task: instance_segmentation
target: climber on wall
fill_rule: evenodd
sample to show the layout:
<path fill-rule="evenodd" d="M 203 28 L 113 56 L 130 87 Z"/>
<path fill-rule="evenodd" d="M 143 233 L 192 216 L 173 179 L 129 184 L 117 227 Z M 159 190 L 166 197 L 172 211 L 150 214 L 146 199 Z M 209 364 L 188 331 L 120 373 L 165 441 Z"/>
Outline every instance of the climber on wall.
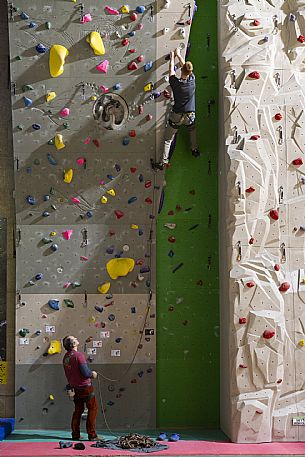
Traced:
<path fill-rule="evenodd" d="M 189 61 L 185 62 L 184 58 L 182 57 L 180 48 L 177 48 L 170 53 L 169 70 L 169 82 L 173 92 L 174 100 L 174 104 L 170 113 L 167 125 L 166 124 L 165 135 L 164 150 L 161 158 L 159 162 L 155 162 L 151 160 L 152 166 L 154 170 L 163 170 L 165 166 L 169 161 L 170 148 L 174 137 L 181 125 L 186 125 L 189 131 L 192 155 L 197 158 L 200 154 L 197 143 L 196 135 L 195 116 L 195 93 L 196 87 L 195 80 L 195 76 L 193 72 L 193 64 Z M 181 66 L 181 75 L 179 79 L 176 75 L 175 60 L 176 56 Z"/>
<path fill-rule="evenodd" d="M 96 433 L 96 419 L 98 410 L 98 406 L 91 380 L 97 378 L 97 372 L 89 370 L 84 354 L 78 351 L 79 341 L 73 336 L 66 336 L 63 340 L 63 345 L 67 352 L 66 353 L 63 359 L 63 363 L 65 374 L 69 384 L 70 391 L 74 392 L 74 401 L 75 409 L 72 418 L 71 426 L 72 430 L 72 440 L 80 440 L 80 421 L 86 403 L 88 411 L 86 426 L 89 441 L 91 441 L 99 439 Z"/>

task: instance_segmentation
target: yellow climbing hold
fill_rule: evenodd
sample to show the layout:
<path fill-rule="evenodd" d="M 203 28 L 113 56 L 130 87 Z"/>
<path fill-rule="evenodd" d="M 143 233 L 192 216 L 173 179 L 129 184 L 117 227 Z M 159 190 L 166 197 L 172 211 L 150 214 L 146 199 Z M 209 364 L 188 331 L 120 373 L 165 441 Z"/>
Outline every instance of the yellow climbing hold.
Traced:
<path fill-rule="evenodd" d="M 57 77 L 61 75 L 63 73 L 64 69 L 65 59 L 69 54 L 69 52 L 66 47 L 65 47 L 61 45 L 53 45 L 50 50 L 49 65 L 50 73 L 52 77 Z"/>
<path fill-rule="evenodd" d="M 121 12 L 125 14 L 127 14 L 131 11 L 130 10 L 128 5 L 123 5 L 121 8 Z"/>
<path fill-rule="evenodd" d="M 128 258 L 116 258 L 109 261 L 108 261 L 106 265 L 107 271 L 111 279 L 117 279 L 118 277 L 125 276 L 134 269 L 135 263 L 134 259 Z"/>
<path fill-rule="evenodd" d="M 63 143 L 63 138 L 62 134 L 57 133 L 55 136 L 55 146 L 57 150 L 60 150 L 64 148 L 65 146 L 64 141 Z"/>
<path fill-rule="evenodd" d="M 102 285 L 98 287 L 98 291 L 102 294 L 106 294 L 109 290 L 111 285 L 110 282 L 106 282 L 108 283 L 103 283 Z"/>
<path fill-rule="evenodd" d="M 301 339 L 298 343 L 298 344 L 300 347 L 304 347 L 305 345 L 305 340 L 303 339 Z"/>
<path fill-rule="evenodd" d="M 57 234 L 57 232 L 53 231 L 51 233 L 50 231 L 50 236 L 56 236 Z"/>
<path fill-rule="evenodd" d="M 138 229 L 139 227 L 139 226 L 135 224 L 131 224 L 131 229 Z"/>
<path fill-rule="evenodd" d="M 55 399 L 54 395 L 52 394 L 49 395 L 49 400 L 54 401 Z"/>
<path fill-rule="evenodd" d="M 46 101 L 49 102 L 54 99 L 55 99 L 56 95 L 56 92 L 52 91 L 53 92 L 49 92 L 46 96 Z"/>
<path fill-rule="evenodd" d="M 89 319 L 90 324 L 91 323 L 95 323 L 96 321 L 96 320 L 95 316 L 91 316 Z"/>
<path fill-rule="evenodd" d="M 144 88 L 144 92 L 146 92 L 151 91 L 153 87 L 152 83 L 149 83 L 145 85 Z"/>
<path fill-rule="evenodd" d="M 68 183 L 72 183 L 71 182 L 73 178 L 73 169 L 70 168 L 70 169 L 64 171 L 64 182 Z"/>
<path fill-rule="evenodd" d="M 116 194 L 114 189 L 109 189 L 108 191 L 107 189 L 107 194 L 108 194 L 114 197 Z"/>
<path fill-rule="evenodd" d="M 94 96 L 94 95 L 90 97 L 91 102 L 92 101 L 96 101 L 97 100 L 97 96 Z"/>
<path fill-rule="evenodd" d="M 107 197 L 103 196 L 102 195 L 101 202 L 101 203 L 106 204 L 108 200 Z"/>
<path fill-rule="evenodd" d="M 59 353 L 61 353 L 61 342 L 58 340 L 51 340 L 50 343 L 48 350 L 48 354 L 51 355 Z"/>
<path fill-rule="evenodd" d="M 86 40 L 90 45 L 93 50 L 95 55 L 104 55 L 105 53 L 105 49 L 103 41 L 99 33 L 100 32 L 93 31 L 87 36 Z"/>

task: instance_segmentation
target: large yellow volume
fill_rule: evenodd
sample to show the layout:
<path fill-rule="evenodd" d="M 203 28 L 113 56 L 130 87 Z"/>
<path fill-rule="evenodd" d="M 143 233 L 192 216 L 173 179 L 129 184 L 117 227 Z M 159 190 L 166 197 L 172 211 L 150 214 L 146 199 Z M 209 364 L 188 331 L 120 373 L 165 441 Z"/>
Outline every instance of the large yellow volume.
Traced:
<path fill-rule="evenodd" d="M 61 353 L 61 342 L 58 340 L 51 340 L 50 343 L 48 350 L 48 354 L 51 355 L 58 353 Z"/>
<path fill-rule="evenodd" d="M 100 32 L 93 31 L 87 36 L 86 41 L 89 43 L 93 50 L 96 56 L 97 55 L 104 55 L 105 53 L 105 49 L 103 41 L 99 33 Z"/>
<path fill-rule="evenodd" d="M 117 279 L 118 277 L 125 276 L 134 269 L 135 262 L 133 259 L 129 258 L 116 258 L 109 261 L 108 261 L 106 266 L 107 270 L 108 273 L 112 280 L 113 279 Z"/>
<path fill-rule="evenodd" d="M 50 73 L 52 77 L 56 77 L 60 76 L 63 72 L 64 70 L 65 58 L 69 55 L 69 51 L 64 46 L 60 45 L 53 45 L 50 50 L 49 65 Z"/>

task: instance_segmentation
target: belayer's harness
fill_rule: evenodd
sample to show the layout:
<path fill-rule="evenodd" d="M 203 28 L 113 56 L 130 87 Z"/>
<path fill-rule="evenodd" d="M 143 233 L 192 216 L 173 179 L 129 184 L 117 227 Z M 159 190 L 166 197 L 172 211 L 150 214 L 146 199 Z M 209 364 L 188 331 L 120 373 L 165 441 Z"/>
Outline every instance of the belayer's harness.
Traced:
<path fill-rule="evenodd" d="M 169 125 L 173 128 L 178 130 L 181 125 L 188 125 L 186 126 L 192 125 L 195 121 L 195 112 L 188 112 L 184 113 L 175 113 L 177 114 L 181 114 L 181 119 L 177 122 L 173 122 L 170 118 L 168 121 Z"/>

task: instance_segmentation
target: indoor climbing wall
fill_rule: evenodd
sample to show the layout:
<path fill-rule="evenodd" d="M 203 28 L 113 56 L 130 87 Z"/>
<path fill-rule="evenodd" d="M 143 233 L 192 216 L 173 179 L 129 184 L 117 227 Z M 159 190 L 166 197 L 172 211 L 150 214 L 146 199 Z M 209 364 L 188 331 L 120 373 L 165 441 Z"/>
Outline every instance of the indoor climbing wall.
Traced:
<path fill-rule="evenodd" d="M 16 417 L 18 426 L 23 428 L 48 427 L 69 427 L 69 414 L 62 414 L 63 406 L 69 411 L 62 365 L 63 350 L 61 340 L 65 335 L 72 334 L 78 338 L 92 368 L 99 372 L 102 383 L 103 408 L 110 426 L 123 428 L 136 426 L 146 427 L 155 425 L 155 348 L 156 344 L 155 273 L 155 223 L 163 177 L 151 173 L 150 158 L 158 157 L 161 151 L 166 114 L 170 106 L 171 93 L 168 84 L 168 53 L 176 47 L 186 48 L 194 6 L 193 2 L 186 4 L 181 0 L 140 4 L 133 0 L 126 5 L 95 0 L 78 3 L 72 1 L 46 2 L 21 0 L 9 6 L 10 47 L 15 173 L 17 283 L 16 306 Z M 99 427 L 105 426 L 103 415 L 99 414 Z"/>
<path fill-rule="evenodd" d="M 221 170 L 227 181 L 223 188 L 222 212 L 225 223 L 222 245 L 222 257 L 226 259 L 230 277 L 227 283 L 224 275 L 222 302 L 222 404 L 223 428 L 232 439 L 238 442 L 305 441 L 305 391 L 304 386 L 305 364 L 305 303 L 304 188 L 305 182 L 304 153 L 305 143 L 304 94 L 305 80 L 303 64 L 305 55 L 305 17 L 304 2 L 297 0 L 233 0 L 220 3 L 221 81 L 223 88 L 223 132 L 225 155 Z"/>

